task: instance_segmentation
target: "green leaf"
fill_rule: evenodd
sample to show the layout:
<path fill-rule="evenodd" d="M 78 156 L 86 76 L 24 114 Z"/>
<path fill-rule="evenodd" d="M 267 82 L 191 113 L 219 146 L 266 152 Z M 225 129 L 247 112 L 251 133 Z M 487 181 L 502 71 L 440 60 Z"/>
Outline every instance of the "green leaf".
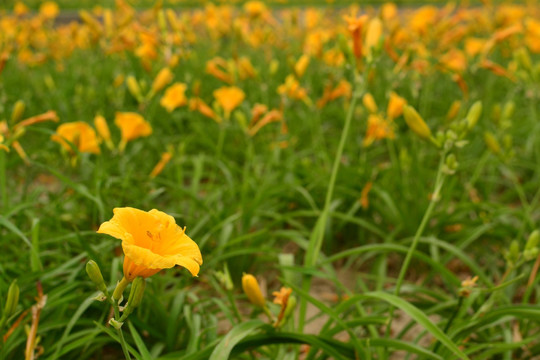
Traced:
<path fill-rule="evenodd" d="M 229 359 L 229 356 L 234 347 L 242 340 L 266 324 L 260 320 L 252 320 L 239 324 L 232 329 L 218 344 L 210 356 L 209 360 L 225 360 Z"/>
<path fill-rule="evenodd" d="M 143 360 L 151 360 L 153 359 L 148 350 L 142 339 L 136 330 L 135 326 L 129 320 L 128 325 L 132 336 L 138 349 Z"/>
<path fill-rule="evenodd" d="M 419 309 L 408 302 L 396 296 L 383 292 L 377 292 L 366 293 L 363 297 L 386 301 L 392 305 L 399 308 L 413 318 L 417 323 L 421 325 L 438 340 L 451 351 L 461 359 L 465 360 L 469 359 L 467 355 L 461 351 L 457 345 L 436 325 Z"/>

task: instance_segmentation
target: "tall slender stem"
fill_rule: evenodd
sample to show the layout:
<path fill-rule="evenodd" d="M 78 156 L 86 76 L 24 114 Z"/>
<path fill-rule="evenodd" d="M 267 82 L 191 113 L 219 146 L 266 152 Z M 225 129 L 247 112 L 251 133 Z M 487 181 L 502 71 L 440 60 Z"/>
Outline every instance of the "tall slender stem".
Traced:
<path fill-rule="evenodd" d="M 360 92 L 357 85 L 356 85 L 342 131 L 340 140 L 335 157 L 329 182 L 325 200 L 324 207 L 320 215 L 310 238 L 309 244 L 304 262 L 304 266 L 309 269 L 316 265 L 317 261 L 323 241 L 324 235 L 324 231 L 330 212 L 330 206 L 335 186 L 337 176 L 345 144 L 352 120 L 357 100 L 360 96 Z M 307 300 L 303 296 L 300 303 L 300 308 L 298 328 L 301 333 L 304 327 L 307 308 Z M 302 290 L 309 292 L 311 281 L 311 276 L 307 274 L 303 277 L 302 284 Z"/>
<path fill-rule="evenodd" d="M 7 209 L 9 204 L 7 196 L 7 190 L 6 167 L 6 156 L 5 151 L 0 149 L 0 195 L 2 199 L 2 201 L 0 204 L 0 208 Z"/>
<path fill-rule="evenodd" d="M 121 328 L 118 328 L 117 331 L 120 341 L 121 346 L 126 360 L 131 360 L 131 355 L 130 357 L 129 351 L 127 347 L 127 344 L 123 335 L 123 332 Z M 118 303 L 113 299 L 113 307 L 115 316 L 115 320 L 119 320 L 120 319 L 120 315 Z"/>
<path fill-rule="evenodd" d="M 409 249 L 402 265 L 400 271 L 396 284 L 394 295 L 398 296 L 413 255 L 419 242 L 419 240 L 433 212 L 436 203 L 439 199 L 440 193 L 445 177 L 443 172 L 444 162 L 446 156 L 446 152 L 442 152 L 440 161 L 433 191 L 430 202 L 426 211 L 416 232 L 411 245 Z M 385 334 L 389 335 L 393 319 L 394 307 L 391 307 L 390 311 L 389 320 Z"/>

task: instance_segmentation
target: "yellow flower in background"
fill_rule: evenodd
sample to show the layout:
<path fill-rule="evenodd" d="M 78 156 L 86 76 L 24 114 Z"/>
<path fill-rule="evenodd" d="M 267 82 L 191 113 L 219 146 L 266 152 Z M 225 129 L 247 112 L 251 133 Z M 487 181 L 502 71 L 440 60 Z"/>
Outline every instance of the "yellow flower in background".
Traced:
<path fill-rule="evenodd" d="M 21 16 L 26 14 L 29 12 L 29 8 L 22 2 L 21 1 L 17 1 L 14 6 L 13 11 L 17 16 Z"/>
<path fill-rule="evenodd" d="M 210 118 L 219 123 L 221 122 L 221 118 L 217 116 L 210 106 L 209 106 L 201 99 L 197 97 L 189 99 L 189 109 L 192 111 L 197 111 L 203 115 Z"/>
<path fill-rule="evenodd" d="M 267 12 L 267 8 L 264 2 L 262 1 L 247 1 L 244 5 L 244 10 L 249 16 L 254 17 L 258 17 L 262 15 Z"/>
<path fill-rule="evenodd" d="M 429 139 L 431 136 L 431 130 L 417 111 L 411 106 L 408 105 L 404 107 L 404 117 L 407 124 L 411 130 L 424 139 Z"/>
<path fill-rule="evenodd" d="M 160 70 L 160 71 L 157 75 L 152 84 L 151 93 L 152 95 L 158 92 L 162 89 L 172 81 L 174 77 L 174 75 L 171 70 L 167 67 L 164 68 Z"/>
<path fill-rule="evenodd" d="M 117 112 L 115 116 L 115 124 L 120 128 L 121 134 L 121 142 L 119 146 L 119 150 L 122 151 L 125 149 L 127 142 L 140 137 L 144 137 L 149 136 L 152 132 L 152 128 L 150 124 L 139 114 L 132 112 Z"/>
<path fill-rule="evenodd" d="M 391 139 L 395 138 L 393 123 L 378 114 L 370 114 L 368 117 L 368 122 L 366 135 L 363 142 L 363 146 L 368 146 L 372 144 L 376 140 L 388 138 Z"/>
<path fill-rule="evenodd" d="M 42 3 L 39 9 L 39 12 L 44 18 L 51 19 L 55 18 L 58 14 L 59 12 L 59 7 L 55 2 L 51 1 L 47 1 Z"/>
<path fill-rule="evenodd" d="M 366 32 L 365 47 L 368 54 L 371 54 L 373 48 L 377 46 L 381 37 L 383 25 L 381 20 L 378 18 L 374 18 L 369 21 Z"/>
<path fill-rule="evenodd" d="M 245 94 L 240 88 L 232 86 L 234 87 L 222 87 L 214 91 L 213 94 L 218 103 L 223 109 L 225 113 L 225 117 L 229 118 L 231 112 L 237 107 L 241 104 L 245 97 Z"/>
<path fill-rule="evenodd" d="M 294 68 L 295 73 L 298 78 L 301 78 L 304 74 L 308 66 L 310 61 L 310 57 L 308 55 L 304 54 L 298 59 L 298 60 L 295 65 Z"/>
<path fill-rule="evenodd" d="M 374 99 L 374 98 L 371 93 L 367 93 L 363 96 L 362 101 L 367 110 L 372 113 L 376 113 L 378 110 L 378 108 Z"/>
<path fill-rule="evenodd" d="M 114 215 L 112 219 L 103 223 L 97 232 L 110 235 L 122 241 L 122 247 L 125 255 L 123 266 L 124 276 L 129 282 L 139 276 L 146 278 L 155 274 L 161 270 L 179 265 L 187 269 L 193 276 L 197 276 L 203 261 L 198 245 L 185 234 L 185 229 L 180 228 L 173 217 L 163 212 L 154 209 L 147 212 L 129 207 L 113 209 Z"/>
<path fill-rule="evenodd" d="M 187 104 L 187 99 L 185 95 L 185 92 L 187 88 L 187 85 L 182 83 L 175 83 L 169 87 L 165 92 L 164 96 L 160 99 L 160 105 L 164 107 L 168 112 L 171 112 L 178 107 L 183 106 Z"/>
<path fill-rule="evenodd" d="M 94 129 L 88 124 L 82 121 L 78 121 L 74 122 L 66 123 L 60 125 L 57 129 L 55 134 L 51 138 L 52 140 L 61 144 L 63 148 L 69 152 L 74 151 L 69 143 L 71 143 L 77 148 L 79 152 L 84 153 L 84 152 L 98 154 L 100 153 L 99 142 Z"/>
<path fill-rule="evenodd" d="M 262 308 L 266 307 L 266 302 L 262 294 L 259 284 L 257 280 L 253 275 L 249 274 L 243 274 L 242 279 L 242 287 L 244 292 L 247 296 L 250 302 L 255 305 Z"/>
<path fill-rule="evenodd" d="M 94 119 L 94 125 L 100 137 L 104 140 L 108 148 L 113 150 L 114 146 L 112 142 L 109 128 L 106 120 L 103 116 L 99 115 L 97 115 Z"/>
<path fill-rule="evenodd" d="M 392 120 L 400 116 L 403 112 L 403 108 L 407 103 L 407 101 L 402 97 L 398 95 L 394 92 L 393 91 L 390 93 L 390 97 L 387 108 L 387 116 Z"/>
<path fill-rule="evenodd" d="M 171 159 L 172 158 L 172 154 L 171 150 L 166 152 L 162 153 L 160 161 L 158 162 L 151 172 L 150 175 L 151 178 L 154 178 L 160 174 Z"/>
<path fill-rule="evenodd" d="M 301 87 L 297 79 L 291 74 L 285 78 L 285 83 L 279 86 L 277 90 L 278 94 L 284 95 L 292 99 L 299 100 L 307 100 L 307 93 L 305 89 Z"/>

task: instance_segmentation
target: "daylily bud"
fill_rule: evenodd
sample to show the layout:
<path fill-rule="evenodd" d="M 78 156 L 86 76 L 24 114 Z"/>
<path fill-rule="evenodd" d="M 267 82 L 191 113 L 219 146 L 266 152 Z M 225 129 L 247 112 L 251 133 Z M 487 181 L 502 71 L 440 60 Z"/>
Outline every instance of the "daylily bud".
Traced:
<path fill-rule="evenodd" d="M 256 279 L 253 275 L 249 274 L 244 274 L 242 278 L 242 287 L 244 292 L 247 296 L 250 302 L 256 306 L 263 308 L 266 306 L 266 302 L 263 296 L 260 288 L 258 283 Z"/>
<path fill-rule="evenodd" d="M 280 324 L 280 325 L 284 325 L 286 323 L 293 313 L 297 302 L 297 300 L 295 296 L 291 295 L 292 296 L 289 296 L 287 304 L 282 321 Z"/>
<path fill-rule="evenodd" d="M 479 100 L 474 103 L 469 110 L 469 111 L 466 116 L 468 129 L 472 129 L 475 126 L 479 119 L 482 112 L 482 102 Z"/>
<path fill-rule="evenodd" d="M 369 56 L 371 56 L 372 49 L 378 45 L 382 32 L 383 25 L 381 20 L 378 18 L 374 18 L 369 21 L 367 28 L 365 43 L 365 47 Z"/>
<path fill-rule="evenodd" d="M 216 273 L 215 274 L 220 284 L 228 291 L 232 291 L 234 287 L 227 265 L 225 265 L 223 271 L 216 271 Z"/>
<path fill-rule="evenodd" d="M 373 97 L 370 93 L 367 93 L 363 96 L 362 101 L 367 110 L 372 113 L 376 113 L 378 110 L 378 108 L 375 101 Z"/>
<path fill-rule="evenodd" d="M 456 170 L 458 166 L 458 161 L 457 163 L 456 156 L 452 153 L 446 157 L 445 163 L 449 170 Z"/>
<path fill-rule="evenodd" d="M 522 47 L 515 52 L 515 56 L 519 63 L 522 67 L 528 70 L 532 69 L 532 62 L 528 52 L 527 51 L 525 47 Z"/>
<path fill-rule="evenodd" d="M 511 118 L 514 112 L 515 108 L 515 103 L 512 101 L 508 101 L 504 106 L 502 112 L 502 120 L 507 120 Z"/>
<path fill-rule="evenodd" d="M 429 139 L 431 136 L 431 131 L 423 119 L 418 113 L 412 106 L 408 105 L 404 107 L 404 117 L 407 124 L 411 130 L 424 139 Z"/>
<path fill-rule="evenodd" d="M 461 107 L 461 101 L 459 100 L 455 100 L 451 105 L 446 115 L 446 120 L 449 121 L 455 118 L 457 115 Z"/>
<path fill-rule="evenodd" d="M 110 131 L 106 120 L 103 116 L 99 115 L 97 115 L 94 119 L 94 124 L 98 133 L 103 140 L 104 140 L 106 144 L 110 149 L 114 149 L 114 144 L 112 143 L 111 138 Z"/>
<path fill-rule="evenodd" d="M 123 322 L 120 322 L 116 320 L 113 318 L 112 317 L 109 321 L 109 325 L 110 325 L 116 329 L 116 330 L 120 330 L 123 324 Z"/>
<path fill-rule="evenodd" d="M 161 69 L 154 80 L 152 84 L 151 93 L 152 95 L 158 92 L 173 80 L 174 75 L 168 67 L 164 67 L 166 68 Z"/>
<path fill-rule="evenodd" d="M 537 257 L 539 253 L 538 245 L 540 241 L 540 231 L 538 230 L 534 230 L 530 235 L 527 241 L 524 251 L 524 257 L 526 261 L 532 260 L 533 259 Z"/>
<path fill-rule="evenodd" d="M 98 265 L 95 261 L 91 260 L 87 262 L 86 267 L 86 271 L 89 277 L 99 290 L 105 294 L 108 292 L 102 274 Z"/>
<path fill-rule="evenodd" d="M 11 118 L 12 124 L 13 124 L 20 120 L 21 119 L 25 109 L 25 104 L 22 100 L 18 100 L 14 105 Z"/>
<path fill-rule="evenodd" d="M 9 287 L 6 301 L 3 316 L 8 317 L 15 313 L 18 304 L 19 298 L 19 291 L 20 293 L 19 287 L 17 283 L 17 280 L 14 280 Z"/>
<path fill-rule="evenodd" d="M 270 74 L 273 75 L 278 71 L 280 65 L 278 60 L 274 59 L 272 59 L 269 66 Z"/>
<path fill-rule="evenodd" d="M 494 154 L 499 155 L 501 152 L 501 148 L 499 142 L 491 132 L 485 132 L 484 135 L 484 140 L 487 146 Z"/>
<path fill-rule="evenodd" d="M 145 279 L 142 277 L 138 277 L 133 280 L 127 304 L 120 319 L 121 322 L 125 321 L 125 319 L 141 304 L 144 293 L 145 287 Z"/>
<path fill-rule="evenodd" d="M 517 240 L 513 240 L 506 255 L 506 259 L 510 266 L 514 266 L 517 262 L 519 260 L 520 254 L 520 250 L 519 243 Z"/>
<path fill-rule="evenodd" d="M 141 91 L 139 84 L 134 76 L 131 75 L 127 77 L 126 82 L 128 89 L 131 94 L 138 102 L 142 102 L 143 99 Z"/>

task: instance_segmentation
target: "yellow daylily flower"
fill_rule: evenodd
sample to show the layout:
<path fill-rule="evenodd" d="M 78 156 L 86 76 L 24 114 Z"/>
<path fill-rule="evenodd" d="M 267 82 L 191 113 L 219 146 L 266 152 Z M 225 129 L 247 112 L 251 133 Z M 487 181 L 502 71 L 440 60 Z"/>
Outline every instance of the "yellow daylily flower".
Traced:
<path fill-rule="evenodd" d="M 81 121 L 77 121 L 75 122 L 65 123 L 60 125 L 57 129 L 55 134 L 51 138 L 52 140 L 61 144 L 63 148 L 69 152 L 72 152 L 72 148 L 68 142 L 69 142 L 76 146 L 80 153 L 81 152 L 100 154 L 99 142 L 95 131 L 88 123 Z"/>
<path fill-rule="evenodd" d="M 155 274 L 161 270 L 179 265 L 187 269 L 193 276 L 197 276 L 203 262 L 199 247 L 194 241 L 185 234 L 185 229 L 180 228 L 173 217 L 163 212 L 154 209 L 147 212 L 129 207 L 113 209 L 114 215 L 112 219 L 103 223 L 97 232 L 110 235 L 122 241 L 122 247 L 125 255 L 123 266 L 124 276 L 129 282 L 139 276 L 146 278 Z"/>
<path fill-rule="evenodd" d="M 223 109 L 225 113 L 225 117 L 229 118 L 231 112 L 242 103 L 245 97 L 245 94 L 240 88 L 232 86 L 234 87 L 222 87 L 214 91 L 213 94 L 219 104 Z"/>
<path fill-rule="evenodd" d="M 128 141 L 141 137 L 149 136 L 152 132 L 152 128 L 150 124 L 139 114 L 132 112 L 117 112 L 115 116 L 115 124 L 120 128 L 121 132 L 121 142 L 119 148 L 120 151 L 123 151 Z"/>
<path fill-rule="evenodd" d="M 176 108 L 187 104 L 187 99 L 185 95 L 185 92 L 187 88 L 187 85 L 182 83 L 175 83 L 169 87 L 165 92 L 164 96 L 161 98 L 160 103 L 168 112 L 172 112 Z"/>

